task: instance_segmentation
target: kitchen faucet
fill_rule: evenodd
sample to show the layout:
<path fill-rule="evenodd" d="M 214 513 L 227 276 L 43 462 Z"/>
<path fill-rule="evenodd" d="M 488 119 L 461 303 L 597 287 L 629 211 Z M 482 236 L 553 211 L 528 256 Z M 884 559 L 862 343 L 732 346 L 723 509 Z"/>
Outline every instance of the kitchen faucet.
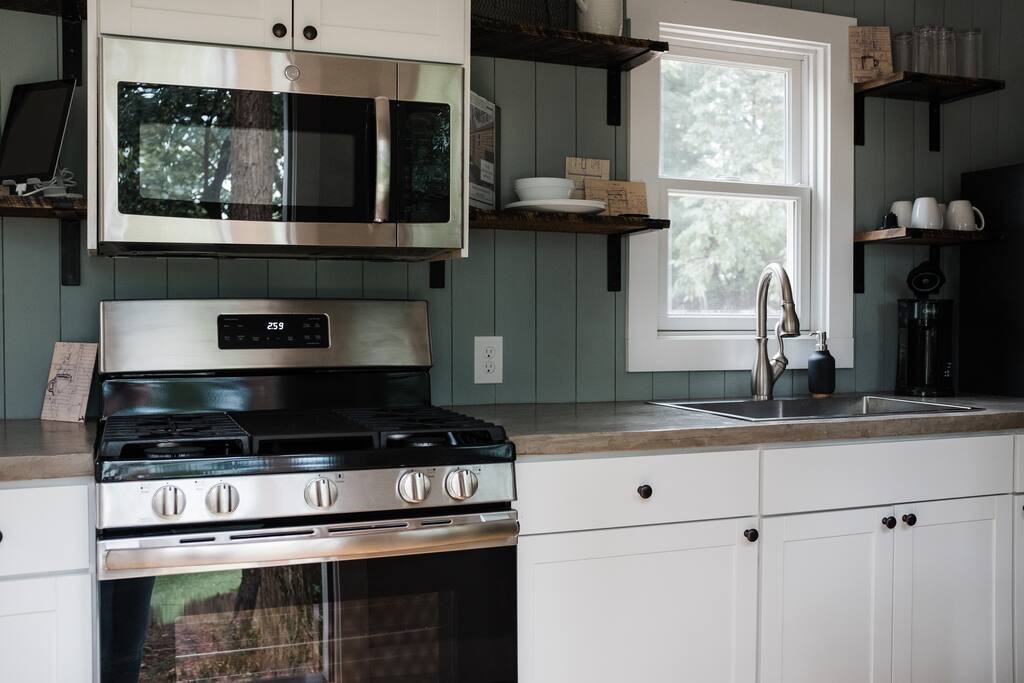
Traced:
<path fill-rule="evenodd" d="M 754 366 L 752 372 L 752 392 L 754 400 L 772 400 L 774 385 L 784 372 L 789 363 L 784 353 L 783 339 L 800 335 L 800 323 L 795 308 L 790 280 L 784 268 L 779 263 L 770 263 L 763 270 L 758 281 L 756 311 L 756 335 L 755 340 L 757 347 Z M 779 350 L 770 361 L 768 356 L 767 317 L 767 302 L 770 285 L 773 278 L 779 281 L 782 292 L 781 315 L 775 329 Z"/>

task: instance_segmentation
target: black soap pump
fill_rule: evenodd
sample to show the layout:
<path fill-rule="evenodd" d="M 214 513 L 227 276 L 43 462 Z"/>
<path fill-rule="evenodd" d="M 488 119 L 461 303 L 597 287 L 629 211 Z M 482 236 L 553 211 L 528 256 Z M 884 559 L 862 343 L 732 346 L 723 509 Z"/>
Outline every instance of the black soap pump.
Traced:
<path fill-rule="evenodd" d="M 827 342 L 827 333 L 823 331 L 817 331 L 812 334 L 819 338 L 815 350 L 810 354 L 807 365 L 808 375 L 808 388 L 811 395 L 816 398 L 822 398 L 830 396 L 835 392 L 836 382 L 836 365 L 834 357 L 829 352 Z"/>

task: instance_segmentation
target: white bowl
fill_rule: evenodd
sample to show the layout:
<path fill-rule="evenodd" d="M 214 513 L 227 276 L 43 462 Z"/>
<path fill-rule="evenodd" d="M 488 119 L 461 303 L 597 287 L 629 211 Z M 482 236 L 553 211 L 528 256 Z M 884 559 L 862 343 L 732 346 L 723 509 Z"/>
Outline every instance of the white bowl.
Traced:
<path fill-rule="evenodd" d="M 517 194 L 523 201 L 558 200 L 571 198 L 575 183 L 571 179 L 557 178 L 524 178 L 515 181 L 514 187 Z"/>

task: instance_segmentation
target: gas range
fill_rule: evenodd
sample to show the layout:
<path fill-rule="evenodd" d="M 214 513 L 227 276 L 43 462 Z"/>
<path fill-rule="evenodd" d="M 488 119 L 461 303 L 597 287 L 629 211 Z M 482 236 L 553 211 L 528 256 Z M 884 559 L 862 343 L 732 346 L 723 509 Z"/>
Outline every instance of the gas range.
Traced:
<path fill-rule="evenodd" d="M 380 408 L 344 408 L 325 410 L 273 410 L 126 415 L 107 418 L 97 444 L 96 476 L 100 486 L 98 524 L 101 529 L 205 523 L 436 508 L 509 502 L 514 498 L 513 449 L 501 427 L 434 406 L 404 406 Z"/>

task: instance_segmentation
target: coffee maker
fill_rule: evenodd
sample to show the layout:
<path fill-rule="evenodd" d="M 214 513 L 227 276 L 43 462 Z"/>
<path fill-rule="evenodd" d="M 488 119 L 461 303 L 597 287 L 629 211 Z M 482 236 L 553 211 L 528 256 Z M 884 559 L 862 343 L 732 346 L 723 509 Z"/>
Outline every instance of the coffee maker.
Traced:
<path fill-rule="evenodd" d="M 930 299 L 945 283 L 945 277 L 937 263 L 926 261 L 909 272 L 907 283 L 916 298 L 898 300 L 898 340 L 896 394 L 923 397 L 949 396 L 954 394 L 953 324 L 953 301 L 948 299 Z"/>

